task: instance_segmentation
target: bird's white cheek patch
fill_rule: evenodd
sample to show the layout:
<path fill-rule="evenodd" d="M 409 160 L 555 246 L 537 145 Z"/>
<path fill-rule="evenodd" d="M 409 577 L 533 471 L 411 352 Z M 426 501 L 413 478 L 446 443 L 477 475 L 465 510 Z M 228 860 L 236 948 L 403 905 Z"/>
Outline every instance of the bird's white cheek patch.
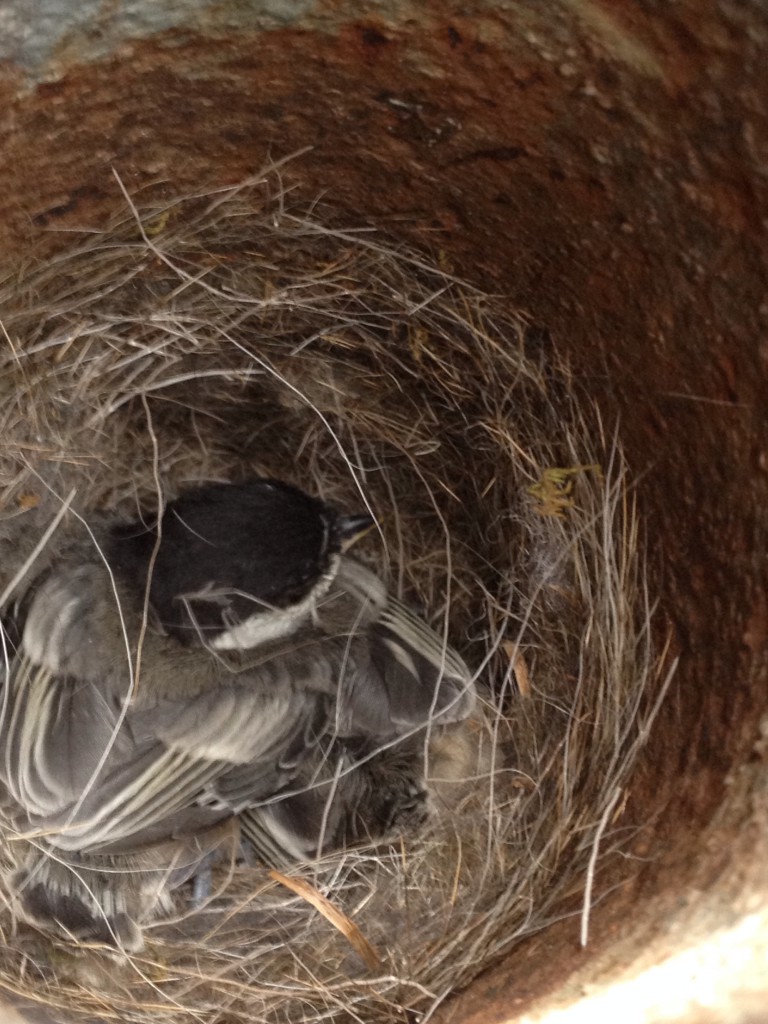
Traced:
<path fill-rule="evenodd" d="M 310 618 L 317 602 L 328 590 L 338 569 L 338 555 L 331 559 L 328 572 L 323 576 L 303 600 L 285 609 L 262 610 L 237 625 L 222 633 L 212 641 L 211 648 L 218 650 L 249 650 L 268 642 L 290 636 Z"/>
<path fill-rule="evenodd" d="M 304 613 L 296 606 L 288 610 L 275 610 L 258 613 L 219 635 L 213 641 L 211 645 L 215 650 L 248 650 L 259 646 L 270 641 L 289 636 L 299 628 L 309 615 L 309 609 Z"/>

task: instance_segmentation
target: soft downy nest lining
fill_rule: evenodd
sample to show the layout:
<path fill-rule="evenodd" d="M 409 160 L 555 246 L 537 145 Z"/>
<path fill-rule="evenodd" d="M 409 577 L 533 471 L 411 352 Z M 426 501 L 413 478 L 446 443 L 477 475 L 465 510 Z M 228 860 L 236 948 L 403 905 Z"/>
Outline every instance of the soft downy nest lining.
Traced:
<path fill-rule="evenodd" d="M 558 357 L 556 338 L 454 276 L 444 254 L 426 257 L 388 243 L 372 232 L 334 227 L 338 215 L 298 201 L 272 166 L 238 187 L 160 202 L 123 198 L 120 212 L 104 230 L 84 232 L 55 256 L 8 273 L 0 291 L 0 315 L 5 336 L 0 367 L 0 592 L 9 603 L 54 555 L 77 523 L 150 506 L 194 483 L 267 474 L 290 480 L 351 512 L 371 508 L 381 529 L 359 549 L 395 591 L 451 640 L 476 673 L 483 711 L 469 728 L 470 778 L 437 782 L 445 765 L 438 742 L 430 754 L 439 812 L 423 832 L 381 847 L 353 849 L 291 872 L 297 893 L 259 866 L 222 862 L 209 904 L 193 913 L 187 889 L 177 890 L 174 917 L 147 928 L 147 949 L 117 966 L 104 951 L 69 948 L 22 928 L 2 945 L 0 978 L 9 989 L 57 1008 L 68 1019 L 116 1018 L 122 1021 L 401 1021 L 406 1010 L 428 1011 L 535 930 L 568 913 L 586 938 L 589 907 L 630 871 L 626 857 L 643 824 L 633 813 L 630 779 L 666 686 L 651 638 L 652 602 L 647 589 L 638 516 L 619 443 Z M 318 892 L 339 912 L 335 924 L 313 907 Z"/>

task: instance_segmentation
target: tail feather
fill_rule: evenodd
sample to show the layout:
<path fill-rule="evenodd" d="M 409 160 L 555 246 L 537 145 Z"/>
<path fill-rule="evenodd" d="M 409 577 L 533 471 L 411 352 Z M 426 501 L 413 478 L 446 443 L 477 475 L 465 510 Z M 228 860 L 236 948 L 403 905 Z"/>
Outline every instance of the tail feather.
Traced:
<path fill-rule="evenodd" d="M 40 842 L 12 844 L 22 854 L 6 876 L 6 889 L 11 895 L 16 916 L 42 931 L 81 941 L 102 943 L 130 953 L 143 949 L 143 927 L 163 916 L 172 909 L 170 892 L 192 877 L 225 847 L 236 848 L 238 835 L 235 823 L 230 819 L 201 833 L 183 836 L 129 853 L 102 855 L 64 854 Z"/>
<path fill-rule="evenodd" d="M 127 952 L 139 952 L 144 946 L 142 930 L 136 919 L 141 909 L 133 886 L 118 886 L 113 878 L 85 867 L 56 860 L 42 851 L 35 857 L 29 857 L 26 864 L 14 872 L 10 879 L 11 887 L 15 894 L 15 909 L 18 917 L 44 932 L 58 934 L 73 940 L 99 943 L 120 948 Z"/>

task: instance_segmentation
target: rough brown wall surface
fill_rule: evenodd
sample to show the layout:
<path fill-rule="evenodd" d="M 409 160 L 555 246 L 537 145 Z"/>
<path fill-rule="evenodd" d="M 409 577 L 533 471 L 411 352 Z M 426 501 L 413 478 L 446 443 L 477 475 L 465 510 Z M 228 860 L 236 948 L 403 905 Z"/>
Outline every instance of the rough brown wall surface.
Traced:
<path fill-rule="evenodd" d="M 534 995 L 559 988 L 571 969 L 614 971 L 655 938 L 663 955 L 666 917 L 700 891 L 718 891 L 736 910 L 744 893 L 765 893 L 766 807 L 759 781 L 766 750 L 755 744 L 767 697 L 766 507 L 768 495 L 768 220 L 768 79 L 764 74 L 768 16 L 762 4 L 689 0 L 672 5 L 648 0 L 444 4 L 378 5 L 376 17 L 358 18 L 341 4 L 321 3 L 296 24 L 227 31 L 209 21 L 119 43 L 108 56 L 79 64 L 77 45 L 63 47 L 47 80 L 33 84 L 9 63 L 0 86 L 0 235 L 5 263 L 61 245 L 60 229 L 97 224 L 122 201 L 112 170 L 130 192 L 173 193 L 237 181 L 274 157 L 311 147 L 284 170 L 305 196 L 326 195 L 345 222 L 364 223 L 443 252 L 458 272 L 545 323 L 619 431 L 641 488 L 655 582 L 660 598 L 659 636 L 669 635 L 682 661 L 674 689 L 630 793 L 634 819 L 648 822 L 642 842 L 649 861 L 639 878 L 596 911 L 590 949 L 578 951 L 576 927 L 567 923 L 531 941 L 447 1013 L 451 1020 L 489 1024 L 525 1007 Z"/>

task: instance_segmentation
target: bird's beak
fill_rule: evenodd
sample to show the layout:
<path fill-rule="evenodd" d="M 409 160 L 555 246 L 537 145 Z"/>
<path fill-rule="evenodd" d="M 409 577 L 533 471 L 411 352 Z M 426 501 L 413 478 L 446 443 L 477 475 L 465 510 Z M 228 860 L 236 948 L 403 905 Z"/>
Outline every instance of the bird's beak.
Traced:
<path fill-rule="evenodd" d="M 349 548 L 372 529 L 376 522 L 370 514 L 360 514 L 358 515 L 340 517 L 338 521 L 338 526 L 342 552 L 346 552 Z"/>

